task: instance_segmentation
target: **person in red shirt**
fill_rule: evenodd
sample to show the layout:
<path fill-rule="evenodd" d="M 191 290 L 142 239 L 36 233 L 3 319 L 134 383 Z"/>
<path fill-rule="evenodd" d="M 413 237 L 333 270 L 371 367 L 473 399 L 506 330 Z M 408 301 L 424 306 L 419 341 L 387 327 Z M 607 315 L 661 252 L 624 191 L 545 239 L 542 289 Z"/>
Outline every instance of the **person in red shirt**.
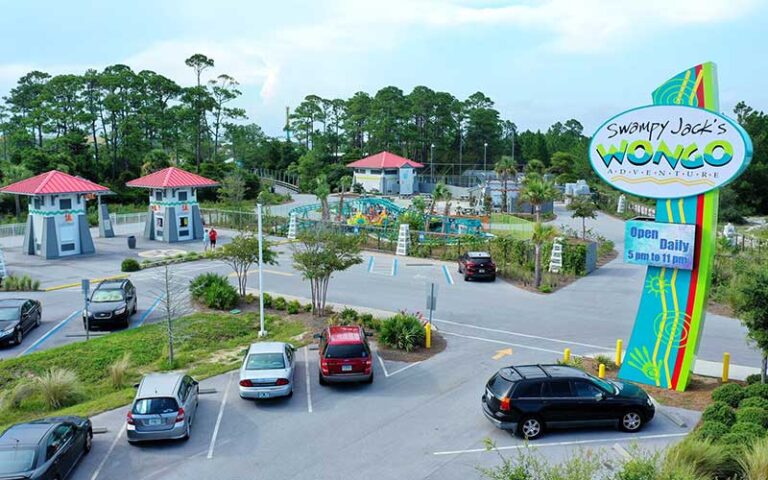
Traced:
<path fill-rule="evenodd" d="M 208 236 L 210 241 L 211 249 L 215 250 L 216 246 L 217 236 L 217 231 L 212 226 L 208 234 Z"/>

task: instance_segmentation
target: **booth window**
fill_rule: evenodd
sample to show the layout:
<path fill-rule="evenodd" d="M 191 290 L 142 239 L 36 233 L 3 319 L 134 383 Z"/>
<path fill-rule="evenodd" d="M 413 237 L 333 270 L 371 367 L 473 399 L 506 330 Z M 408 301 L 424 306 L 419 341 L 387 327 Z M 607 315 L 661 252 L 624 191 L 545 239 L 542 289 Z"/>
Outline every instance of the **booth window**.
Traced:
<path fill-rule="evenodd" d="M 35 210 L 36 209 L 40 209 L 42 205 L 42 202 L 40 197 L 35 197 L 33 201 Z"/>
<path fill-rule="evenodd" d="M 162 201 L 163 199 L 163 193 L 161 190 L 157 190 L 155 193 L 155 200 L 158 201 Z"/>
<path fill-rule="evenodd" d="M 189 217 L 183 216 L 181 217 L 179 217 L 179 226 L 183 228 L 186 227 L 188 227 L 189 223 Z"/>
<path fill-rule="evenodd" d="M 178 193 L 178 200 L 181 201 L 187 201 L 188 193 L 185 191 L 183 191 Z"/>
<path fill-rule="evenodd" d="M 59 208 L 62 210 L 70 210 L 72 207 L 72 200 L 70 199 L 60 199 L 59 202 Z"/>
<path fill-rule="evenodd" d="M 69 243 L 67 244 L 63 244 L 61 245 L 61 249 L 63 252 L 66 251 L 74 251 L 75 249 L 75 244 L 73 243 Z"/>

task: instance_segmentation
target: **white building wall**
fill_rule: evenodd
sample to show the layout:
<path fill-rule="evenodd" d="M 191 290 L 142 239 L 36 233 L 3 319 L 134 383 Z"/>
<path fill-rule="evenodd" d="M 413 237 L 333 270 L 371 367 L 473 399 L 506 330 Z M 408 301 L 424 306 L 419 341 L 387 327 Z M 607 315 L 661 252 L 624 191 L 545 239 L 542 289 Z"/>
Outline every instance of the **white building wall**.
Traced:
<path fill-rule="evenodd" d="M 86 214 L 84 194 L 61 194 L 59 195 L 45 195 L 35 196 L 31 198 L 29 214 L 32 216 L 34 235 L 35 249 L 38 254 L 44 253 L 41 249 L 43 230 L 45 228 L 44 219 L 48 217 L 53 217 L 56 231 L 57 245 L 59 257 L 80 254 L 80 242 L 78 220 L 78 215 Z"/>
<path fill-rule="evenodd" d="M 192 205 L 197 204 L 196 193 L 196 189 L 192 188 L 185 188 L 173 189 L 167 188 L 165 189 L 154 189 L 150 190 L 150 205 L 154 212 L 155 230 L 155 238 L 158 240 L 164 240 L 171 228 L 175 228 L 178 233 L 178 241 L 193 239 Z M 171 226 L 167 224 L 166 208 L 173 207 L 175 210 L 175 226 Z"/>
<path fill-rule="evenodd" d="M 377 174 L 370 173 L 372 169 L 358 169 L 354 171 L 353 182 L 361 185 L 365 191 L 369 191 L 376 190 L 380 192 L 384 192 L 383 179 L 383 173 Z"/>

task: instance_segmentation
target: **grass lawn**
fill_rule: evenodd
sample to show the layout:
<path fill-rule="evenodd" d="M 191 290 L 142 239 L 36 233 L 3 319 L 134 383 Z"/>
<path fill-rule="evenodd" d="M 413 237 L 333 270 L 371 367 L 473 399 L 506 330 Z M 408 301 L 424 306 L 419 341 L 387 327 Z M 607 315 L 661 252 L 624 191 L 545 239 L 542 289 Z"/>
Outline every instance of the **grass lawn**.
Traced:
<path fill-rule="evenodd" d="M 503 213 L 492 213 L 490 216 L 490 220 L 491 224 L 509 224 L 528 225 L 532 225 L 533 222 L 511 214 Z"/>
<path fill-rule="evenodd" d="M 531 238 L 534 223 L 530 221 L 510 214 L 502 213 L 492 213 L 490 217 L 490 233 L 499 236 L 506 236 L 521 240 L 527 240 Z"/>
<path fill-rule="evenodd" d="M 0 391 L 6 400 L 20 384 L 29 382 L 30 377 L 52 368 L 65 368 L 73 371 L 77 376 L 80 386 L 76 402 L 60 410 L 48 410 L 40 394 L 34 394 L 23 400 L 15 407 L 5 400 L 0 407 L 0 432 L 10 424 L 47 416 L 70 415 L 89 416 L 130 403 L 135 393 L 133 386 L 145 373 L 178 369 L 186 370 L 198 380 L 233 370 L 239 366 L 244 349 L 258 338 L 258 315 L 252 314 L 233 315 L 221 313 L 198 313 L 175 320 L 175 362 L 169 366 L 166 326 L 161 323 L 115 333 L 83 342 L 79 342 L 24 356 L 0 361 Z M 269 333 L 265 340 L 291 342 L 306 330 L 301 322 L 274 316 L 266 316 L 266 327 Z M 109 367 L 126 353 L 130 354 L 131 364 L 124 387 L 114 388 L 110 380 Z M 303 342 L 294 342 L 298 348 Z"/>

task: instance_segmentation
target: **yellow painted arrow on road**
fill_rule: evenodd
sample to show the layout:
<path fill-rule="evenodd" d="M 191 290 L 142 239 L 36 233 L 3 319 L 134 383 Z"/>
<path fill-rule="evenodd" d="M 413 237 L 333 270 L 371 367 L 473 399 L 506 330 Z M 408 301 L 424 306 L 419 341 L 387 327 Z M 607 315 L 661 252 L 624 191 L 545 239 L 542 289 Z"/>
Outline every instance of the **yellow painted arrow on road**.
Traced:
<path fill-rule="evenodd" d="M 506 356 L 512 355 L 513 353 L 512 349 L 511 348 L 507 348 L 507 349 L 498 350 L 492 358 L 494 360 L 498 360 Z"/>

